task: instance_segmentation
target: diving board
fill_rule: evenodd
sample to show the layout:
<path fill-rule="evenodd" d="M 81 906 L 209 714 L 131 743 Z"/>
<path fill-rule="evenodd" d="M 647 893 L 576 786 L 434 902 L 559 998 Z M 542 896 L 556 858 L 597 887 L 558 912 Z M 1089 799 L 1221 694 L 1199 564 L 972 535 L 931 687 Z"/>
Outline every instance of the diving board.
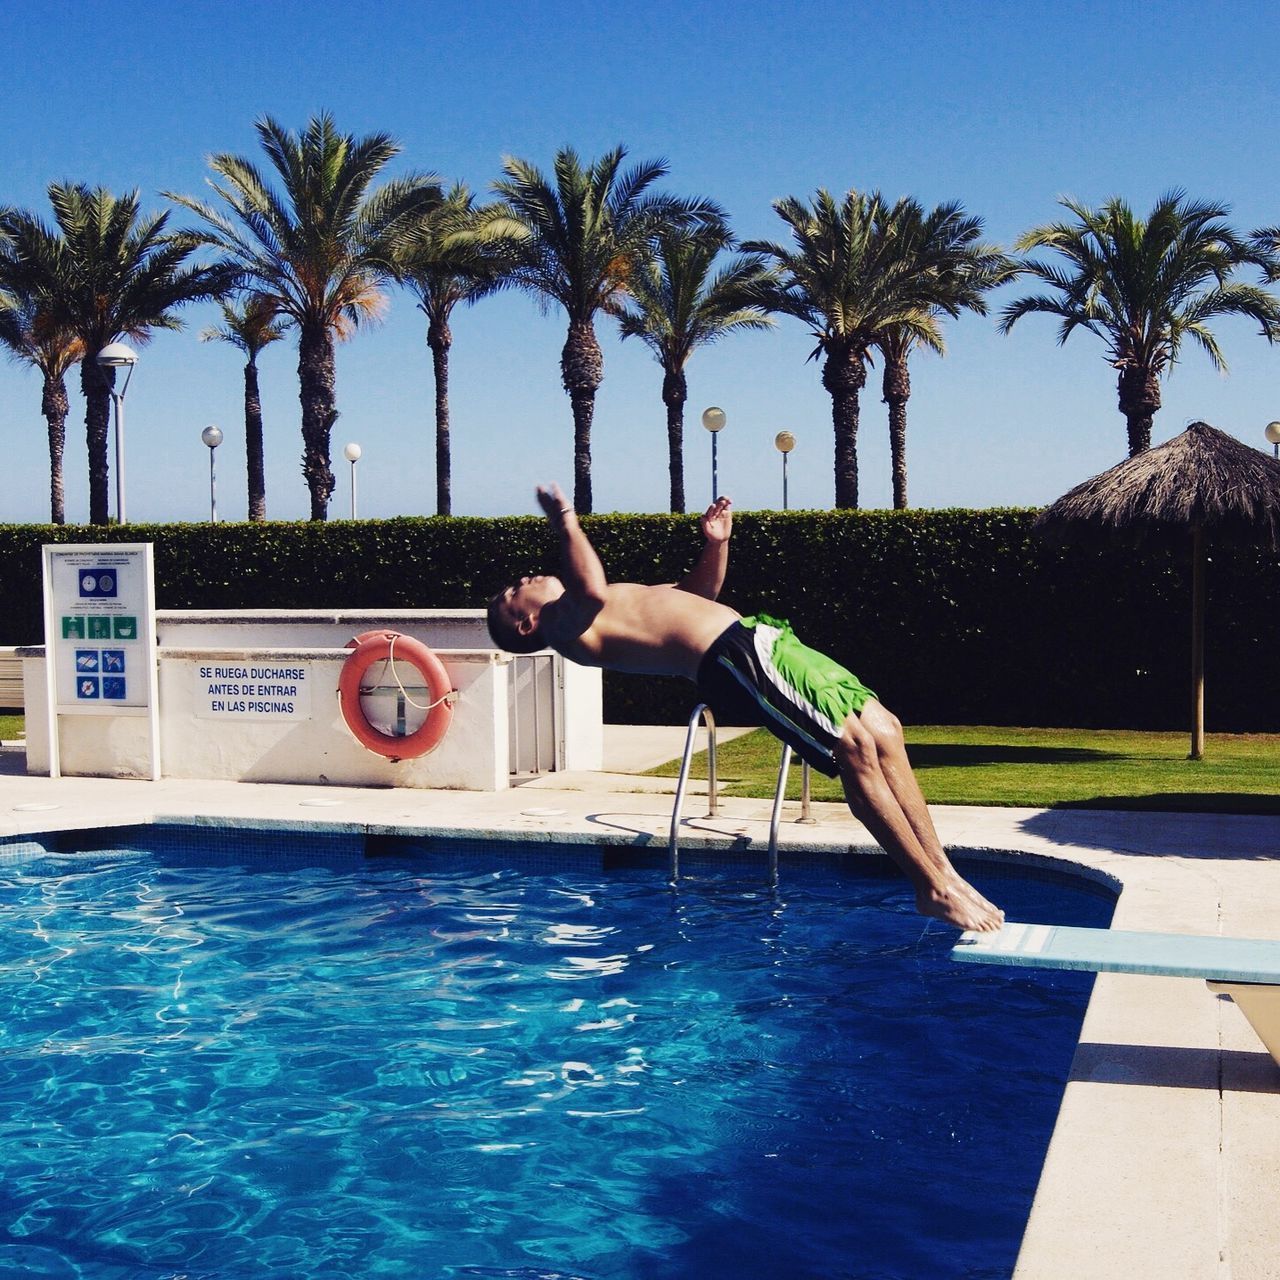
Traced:
<path fill-rule="evenodd" d="M 998 932 L 965 931 L 951 953 L 954 960 L 1030 967 L 1197 978 L 1205 980 L 1211 991 L 1231 996 L 1280 1066 L 1280 940 L 1133 932 L 1025 923 L 1006 923 Z"/>

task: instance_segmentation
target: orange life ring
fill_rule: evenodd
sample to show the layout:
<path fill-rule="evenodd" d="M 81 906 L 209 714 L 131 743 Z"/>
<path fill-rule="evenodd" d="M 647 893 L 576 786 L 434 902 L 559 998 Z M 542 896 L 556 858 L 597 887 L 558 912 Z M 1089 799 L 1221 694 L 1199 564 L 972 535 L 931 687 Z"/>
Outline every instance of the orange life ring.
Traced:
<path fill-rule="evenodd" d="M 442 663 L 426 645 L 412 637 L 391 631 L 371 631 L 356 636 L 345 647 L 355 650 L 344 664 L 338 682 L 339 703 L 344 720 L 355 738 L 365 747 L 394 761 L 419 757 L 437 748 L 449 727 L 456 693 Z M 361 703 L 361 686 L 366 672 L 377 661 L 393 663 L 395 659 L 406 661 L 418 671 L 429 692 L 426 718 L 413 733 L 401 736 L 384 733 L 369 722 Z"/>

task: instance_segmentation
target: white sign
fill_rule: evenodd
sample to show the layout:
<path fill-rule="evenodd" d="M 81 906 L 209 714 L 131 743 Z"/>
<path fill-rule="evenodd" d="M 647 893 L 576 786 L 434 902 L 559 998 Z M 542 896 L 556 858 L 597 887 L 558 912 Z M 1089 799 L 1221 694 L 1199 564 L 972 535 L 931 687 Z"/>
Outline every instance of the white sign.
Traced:
<path fill-rule="evenodd" d="M 309 719 L 311 704 L 311 671 L 309 665 L 286 661 L 278 663 L 237 659 L 203 662 L 196 668 L 195 713 L 198 718 L 272 721 Z"/>
<path fill-rule="evenodd" d="M 159 778 L 158 688 L 153 556 L 153 544 L 52 544 L 43 547 L 45 650 L 50 728 L 51 776 L 60 776 L 57 717 L 63 715 L 149 716 L 152 778 Z"/>
<path fill-rule="evenodd" d="M 144 714 L 151 704 L 155 651 L 154 603 L 150 545 L 45 546 L 46 659 L 52 658 L 56 707 L 60 714 Z"/>

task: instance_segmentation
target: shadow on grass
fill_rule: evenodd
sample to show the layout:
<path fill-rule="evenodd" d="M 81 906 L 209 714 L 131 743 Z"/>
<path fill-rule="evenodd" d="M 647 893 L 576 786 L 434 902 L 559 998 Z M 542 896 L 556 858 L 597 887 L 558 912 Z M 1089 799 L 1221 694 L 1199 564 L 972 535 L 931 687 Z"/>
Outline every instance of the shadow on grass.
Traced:
<path fill-rule="evenodd" d="M 1216 792 L 1160 792 L 1151 794 L 1102 796 L 1054 802 L 1050 807 L 1057 810 L 1070 809 L 1252 815 L 1280 815 L 1280 795 L 1260 793 Z"/>
<path fill-rule="evenodd" d="M 987 744 L 946 744 L 908 743 L 907 750 L 913 768 L 961 767 L 996 764 L 1044 764 L 1098 763 L 1126 758 L 1123 753 L 1073 747 L 1045 747 Z"/>
<path fill-rule="evenodd" d="M 1270 861 L 1280 858 L 1280 825 L 1273 820 L 1280 812 L 1276 797 L 1229 793 L 1161 794 L 1141 796 L 1103 796 L 1057 804 L 1019 820 L 1019 829 L 1060 845 L 1104 850 L 1112 853 L 1230 861 Z M 1259 811 L 1267 803 L 1273 806 L 1270 810 Z M 1181 799 L 1186 808 L 1175 807 Z"/>

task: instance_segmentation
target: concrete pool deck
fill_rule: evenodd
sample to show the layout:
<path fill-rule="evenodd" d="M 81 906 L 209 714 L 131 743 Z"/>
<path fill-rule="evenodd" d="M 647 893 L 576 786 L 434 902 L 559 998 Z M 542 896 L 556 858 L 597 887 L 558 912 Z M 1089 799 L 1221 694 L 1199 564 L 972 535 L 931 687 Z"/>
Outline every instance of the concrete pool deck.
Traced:
<path fill-rule="evenodd" d="M 1105 974 L 1097 978 L 1015 1273 L 1017 1279 L 1259 1280 L 1280 1274 L 1280 1073 L 1231 1001 L 1212 995 L 1200 980 Z M 673 783 L 632 775 L 679 754 L 685 730 L 608 728 L 604 772 L 548 775 L 502 793 L 452 792 L 164 780 L 157 782 L 25 776 L 21 750 L 0 751 L 0 836 L 180 819 L 336 825 L 550 840 L 637 842 L 665 851 Z M 1124 885 L 1112 925 L 1119 929 L 1280 939 L 1280 818 L 1063 810 L 987 809 L 939 806 L 933 810 L 942 837 L 951 848 L 1009 851 L 1023 858 L 1079 868 Z M 763 849 L 768 841 L 769 801 L 723 799 L 714 819 L 693 794 L 686 801 L 685 842 Z M 796 825 L 797 805 L 784 810 L 781 844 L 834 849 L 871 849 L 869 837 L 841 805 L 814 804 L 817 826 Z M 992 1178 L 999 1178 L 999 1152 L 992 1152 Z M 939 1088 L 946 1088 L 946 1063 L 939 1063 Z"/>

